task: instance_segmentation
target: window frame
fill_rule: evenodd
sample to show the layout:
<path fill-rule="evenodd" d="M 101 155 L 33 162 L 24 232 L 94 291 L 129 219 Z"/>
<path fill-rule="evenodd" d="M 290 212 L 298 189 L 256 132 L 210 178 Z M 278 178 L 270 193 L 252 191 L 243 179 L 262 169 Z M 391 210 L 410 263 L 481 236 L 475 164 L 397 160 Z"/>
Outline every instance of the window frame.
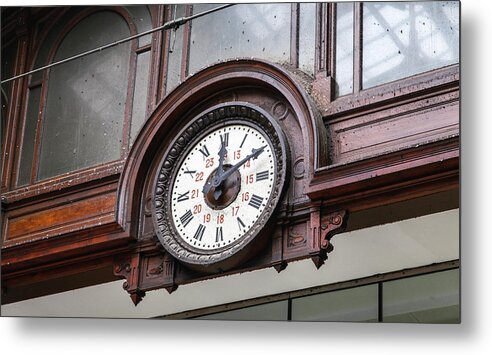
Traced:
<path fill-rule="evenodd" d="M 290 47 L 289 64 L 297 69 L 299 66 L 299 37 L 300 15 L 300 3 L 291 3 L 290 40 Z M 183 25 L 183 37 L 181 61 L 180 65 L 181 69 L 180 81 L 178 86 L 190 76 L 189 67 L 189 59 L 191 35 L 193 21 L 189 21 Z M 166 35 L 166 40 L 163 49 L 165 65 L 163 72 L 163 97 L 170 93 L 167 89 L 168 84 L 167 79 L 167 72 L 169 60 L 169 48 L 172 43 L 171 30 Z M 166 5 L 166 21 L 170 21 L 174 19 L 175 8 L 174 5 Z M 185 5 L 185 15 L 186 17 L 194 15 L 193 3 Z M 316 3 L 316 13 L 318 13 L 321 3 Z M 206 67 L 220 62 L 206 64 Z M 239 4 L 237 5 L 256 5 L 254 4 Z M 316 42 L 315 49 L 316 50 L 318 46 L 318 42 Z M 315 64 L 314 72 L 316 72 L 316 62 Z M 316 20 L 316 27 L 318 23 Z"/>
<path fill-rule="evenodd" d="M 123 122 L 122 140 L 119 159 L 68 172 L 41 180 L 37 180 L 44 117 L 50 73 L 50 69 L 43 71 L 41 80 L 33 82 L 32 75 L 24 79 L 24 84 L 22 90 L 22 97 L 27 98 L 30 90 L 41 86 L 40 101 L 40 107 L 36 124 L 33 158 L 29 183 L 24 185 L 18 185 L 18 178 L 21 161 L 21 155 L 23 147 L 24 131 L 27 115 L 28 100 L 24 99 L 19 117 L 16 137 L 15 156 L 13 160 L 13 168 L 5 185 L 6 193 L 10 203 L 27 197 L 31 197 L 67 186 L 71 186 L 118 174 L 122 170 L 123 164 L 129 152 L 131 122 L 138 55 L 149 51 L 151 55 L 151 60 L 149 64 L 149 76 L 145 107 L 145 115 L 147 116 L 151 110 L 153 79 L 155 70 L 152 65 L 155 54 L 155 45 L 152 37 L 150 44 L 140 45 L 138 39 L 132 40 L 130 44 L 130 55 L 128 73 L 128 79 Z M 59 47 L 68 33 L 84 19 L 97 12 L 110 11 L 120 16 L 128 26 L 130 35 L 136 35 L 138 29 L 132 18 L 131 12 L 123 6 L 92 6 L 84 8 L 74 17 L 67 20 L 60 32 L 51 45 L 45 64 L 51 63 Z M 55 19 L 39 32 L 37 26 L 30 35 L 30 47 L 26 56 L 27 67 L 25 71 L 32 70 L 44 41 L 57 22 L 62 20 L 70 7 L 63 7 L 58 12 L 52 13 L 50 17 Z M 156 25 L 156 6 L 147 6 L 152 28 Z M 40 24 L 44 19 L 39 19 L 35 24 Z"/>
<path fill-rule="evenodd" d="M 460 62 L 409 76 L 366 88 L 362 86 L 363 54 L 363 8 L 364 2 L 353 2 L 354 25 L 353 32 L 353 89 L 351 93 L 335 96 L 335 89 L 331 90 L 329 97 L 330 105 L 323 110 L 322 114 L 331 118 L 335 118 L 344 114 L 362 110 L 390 99 L 396 101 L 410 94 L 417 94 L 421 92 L 427 92 L 445 85 L 451 85 L 459 80 L 459 74 Z M 336 26 L 337 22 L 336 13 L 337 3 L 328 3 L 326 13 L 326 26 L 329 30 L 326 49 L 327 53 L 326 76 L 330 76 L 334 86 L 336 82 Z M 319 71 L 323 71 L 324 67 L 320 66 Z"/>
<path fill-rule="evenodd" d="M 353 34 L 354 40 L 353 63 L 353 89 L 351 93 L 335 97 L 336 70 L 337 2 L 316 3 L 316 24 L 314 82 L 327 78 L 331 81 L 328 98 L 329 105 L 321 105 L 322 116 L 336 117 L 342 114 L 362 109 L 366 106 L 376 105 L 390 98 L 398 99 L 409 93 L 415 93 L 443 85 L 447 85 L 459 80 L 459 63 L 449 65 L 364 89 L 362 85 L 363 35 L 362 31 L 363 13 L 363 2 L 352 2 L 354 9 L 354 27 Z M 300 3 L 291 3 L 291 42 L 290 65 L 294 68 L 299 69 L 299 25 Z M 180 83 L 189 78 L 189 56 L 191 31 L 193 26 L 192 21 L 184 24 Z M 167 95 L 167 64 L 169 60 L 168 50 L 172 40 L 170 30 L 166 37 L 165 45 L 163 49 L 165 68 L 162 81 L 164 85 L 163 96 Z M 166 5 L 166 21 L 172 20 L 174 15 L 174 6 Z M 193 4 L 188 4 L 185 9 L 185 16 L 193 15 Z M 398 93 L 394 95 L 395 88 L 399 89 Z"/>
<path fill-rule="evenodd" d="M 344 290 L 371 285 L 378 285 L 377 295 L 378 301 L 377 307 L 378 311 L 377 323 L 383 323 L 383 286 L 385 282 L 399 280 L 453 270 L 460 269 L 460 260 L 452 260 L 443 262 L 391 272 L 389 272 L 368 277 L 308 288 L 248 299 L 215 306 L 201 308 L 155 317 L 158 319 L 195 319 L 202 316 L 210 315 L 262 305 L 272 303 L 283 301 L 288 301 L 288 321 L 292 321 L 292 300 L 295 299 Z"/>

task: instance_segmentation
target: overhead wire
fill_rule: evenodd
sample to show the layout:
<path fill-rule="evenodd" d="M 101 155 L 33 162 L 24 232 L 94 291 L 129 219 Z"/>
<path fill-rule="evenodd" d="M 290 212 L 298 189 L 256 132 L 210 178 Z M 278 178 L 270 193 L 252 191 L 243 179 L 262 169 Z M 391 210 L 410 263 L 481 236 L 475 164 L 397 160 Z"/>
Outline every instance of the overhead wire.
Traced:
<path fill-rule="evenodd" d="M 237 4 L 227 4 L 220 6 L 186 17 L 186 16 L 171 20 L 160 26 L 120 40 L 92 49 L 47 65 L 12 77 L 1 81 L 1 84 L 7 83 L 32 74 L 41 71 L 51 68 L 58 65 L 63 64 L 88 55 L 107 49 L 132 40 L 158 31 L 171 29 L 175 30 L 186 23 L 192 20 L 235 5 Z"/>

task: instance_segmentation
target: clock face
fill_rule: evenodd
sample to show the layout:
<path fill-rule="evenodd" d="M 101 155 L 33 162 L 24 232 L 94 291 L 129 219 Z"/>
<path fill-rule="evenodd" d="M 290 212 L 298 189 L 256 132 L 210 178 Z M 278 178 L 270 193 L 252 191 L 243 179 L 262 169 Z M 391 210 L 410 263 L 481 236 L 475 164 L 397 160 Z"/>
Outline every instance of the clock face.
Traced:
<path fill-rule="evenodd" d="M 246 103 L 221 104 L 212 108 L 191 120 L 171 141 L 162 157 L 159 170 L 155 178 L 154 201 L 152 214 L 157 237 L 166 250 L 177 259 L 189 266 L 208 272 L 213 272 L 227 269 L 254 253 L 269 236 L 266 228 L 284 190 L 287 171 L 287 144 L 282 131 L 277 122 L 261 109 Z"/>
<path fill-rule="evenodd" d="M 197 249 L 204 250 L 211 250 L 223 248 L 240 239 L 247 234 L 265 209 L 272 193 L 276 175 L 276 167 L 272 144 L 267 136 L 262 130 L 246 124 L 231 124 L 212 130 L 198 141 L 185 155 L 177 171 L 171 194 L 172 221 L 177 232 L 182 241 Z"/>

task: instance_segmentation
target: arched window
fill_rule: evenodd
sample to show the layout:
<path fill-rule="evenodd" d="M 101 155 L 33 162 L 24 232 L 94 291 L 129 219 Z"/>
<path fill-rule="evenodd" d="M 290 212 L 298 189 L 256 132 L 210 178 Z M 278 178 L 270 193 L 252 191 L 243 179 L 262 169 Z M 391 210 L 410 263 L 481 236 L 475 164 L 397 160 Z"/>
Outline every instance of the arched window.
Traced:
<path fill-rule="evenodd" d="M 51 68 L 43 73 L 34 73 L 30 80 L 17 185 L 20 186 L 102 164 L 123 159 L 129 146 L 130 138 L 145 120 L 150 58 L 150 37 L 146 36 Z M 130 36 L 151 28 L 150 14 L 145 6 L 123 8 L 93 8 L 88 10 L 73 8 L 67 11 L 44 38 L 34 61 L 34 68 L 58 61 Z M 132 128 L 132 117 L 136 119 Z M 134 90 L 134 86 L 139 86 L 139 90 Z"/>

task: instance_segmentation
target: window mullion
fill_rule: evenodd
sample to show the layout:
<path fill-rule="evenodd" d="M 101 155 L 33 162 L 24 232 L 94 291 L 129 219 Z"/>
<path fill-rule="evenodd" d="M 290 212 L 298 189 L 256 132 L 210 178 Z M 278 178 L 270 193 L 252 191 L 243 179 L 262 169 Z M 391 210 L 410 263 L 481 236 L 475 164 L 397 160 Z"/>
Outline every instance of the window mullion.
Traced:
<path fill-rule="evenodd" d="M 354 5 L 354 54 L 353 77 L 353 93 L 355 94 L 359 93 L 362 89 L 362 19 L 363 15 L 362 10 L 363 5 L 362 2 L 355 2 Z"/>
<path fill-rule="evenodd" d="M 319 74 L 326 75 L 326 67 L 327 45 L 326 37 L 327 33 L 327 3 L 318 3 L 317 6 L 316 37 L 315 72 L 315 78 Z"/>
<path fill-rule="evenodd" d="M 190 43 L 191 37 L 192 21 L 188 21 L 183 27 L 184 28 L 183 37 L 182 58 L 181 69 L 181 81 L 185 80 L 189 73 L 189 61 Z M 185 17 L 190 17 L 193 13 L 193 5 L 186 5 L 185 13 Z"/>
<path fill-rule="evenodd" d="M 299 19 L 299 15 L 300 3 L 291 3 L 291 35 L 290 58 L 290 63 L 293 67 L 298 68 L 299 66 L 299 26 L 300 22 Z"/>

